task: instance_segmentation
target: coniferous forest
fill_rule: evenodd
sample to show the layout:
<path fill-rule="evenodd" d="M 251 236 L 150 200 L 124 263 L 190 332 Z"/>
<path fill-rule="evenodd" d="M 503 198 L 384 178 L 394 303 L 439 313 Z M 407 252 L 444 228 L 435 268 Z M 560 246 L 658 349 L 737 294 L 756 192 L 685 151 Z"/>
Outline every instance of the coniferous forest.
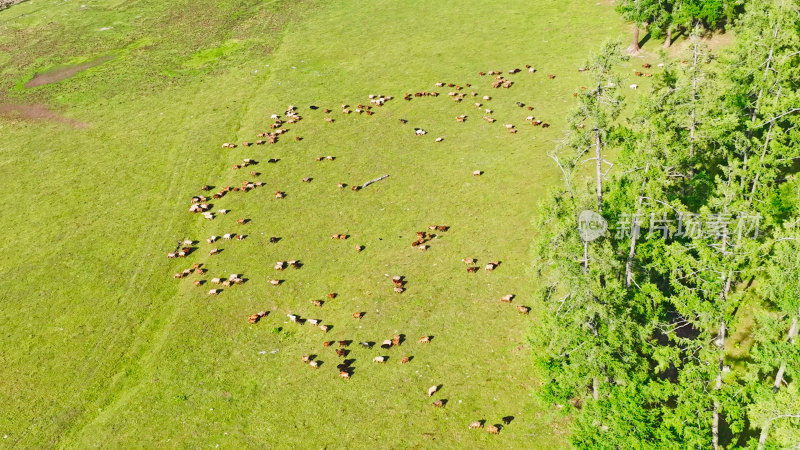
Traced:
<path fill-rule="evenodd" d="M 654 76 L 653 88 L 621 118 L 625 104 L 617 68 L 624 52 L 619 43 L 607 43 L 584 64 L 592 83 L 580 91 L 567 136 L 550 156 L 562 171 L 563 181 L 543 203 L 535 264 L 540 275 L 541 325 L 532 335 L 537 363 L 545 374 L 543 397 L 574 413 L 572 444 L 582 448 L 794 448 L 800 444 L 800 350 L 796 342 L 800 312 L 800 86 L 800 4 L 795 0 L 750 0 L 742 3 L 675 1 L 666 9 L 656 2 L 630 0 L 617 6 L 627 20 L 656 31 L 680 29 L 691 36 L 687 54 Z M 737 36 L 731 47 L 712 53 L 700 37 L 716 30 L 721 20 Z M 600 237 L 586 236 L 587 223 L 575 219 L 590 210 L 605 231 Z"/>

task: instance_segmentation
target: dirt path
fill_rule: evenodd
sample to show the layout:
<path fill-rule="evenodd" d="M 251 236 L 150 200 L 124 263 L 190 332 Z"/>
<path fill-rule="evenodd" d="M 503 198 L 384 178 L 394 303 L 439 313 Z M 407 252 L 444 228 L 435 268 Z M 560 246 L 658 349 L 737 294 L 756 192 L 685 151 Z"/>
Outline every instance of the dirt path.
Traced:
<path fill-rule="evenodd" d="M 85 128 L 89 124 L 82 122 L 67 118 L 53 111 L 45 105 L 41 104 L 0 104 L 0 118 L 5 118 L 29 121 L 53 121 L 66 124 L 76 128 Z"/>
<path fill-rule="evenodd" d="M 62 80 L 73 76 L 81 71 L 94 67 L 112 59 L 113 59 L 113 56 L 106 56 L 83 64 L 68 66 L 55 69 L 45 72 L 35 74 L 33 78 L 23 86 L 26 88 L 30 88 L 44 85 Z"/>

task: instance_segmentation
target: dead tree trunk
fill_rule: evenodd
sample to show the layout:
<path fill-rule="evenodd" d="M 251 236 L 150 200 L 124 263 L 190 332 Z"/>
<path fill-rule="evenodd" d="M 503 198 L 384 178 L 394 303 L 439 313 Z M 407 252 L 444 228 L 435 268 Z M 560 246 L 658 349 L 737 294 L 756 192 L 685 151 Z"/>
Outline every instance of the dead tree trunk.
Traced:
<path fill-rule="evenodd" d="M 757 449 L 759 450 L 763 450 L 765 446 L 768 435 L 769 430 L 772 424 L 772 422 L 778 419 L 789 418 L 800 418 L 800 414 L 783 414 L 767 419 L 762 426 Z"/>
<path fill-rule="evenodd" d="M 666 48 L 665 49 L 670 47 L 672 42 L 672 24 L 669 24 L 667 27 L 665 42 L 664 41 L 663 48 Z"/>
<path fill-rule="evenodd" d="M 767 58 L 764 62 L 764 70 L 762 76 L 762 84 L 759 89 L 755 99 L 753 109 L 751 113 L 751 122 L 755 123 L 759 113 L 762 99 L 765 90 L 764 85 L 770 72 L 773 70 L 772 65 L 774 54 L 775 41 L 777 38 L 780 28 L 780 24 L 776 23 L 772 34 L 772 38 Z M 745 155 L 744 168 L 745 172 L 748 169 L 747 160 Z M 752 138 L 753 130 L 748 130 L 747 133 L 748 138 Z M 778 91 L 778 97 L 780 94 L 780 88 Z M 766 150 L 767 146 L 765 144 L 764 149 Z"/>
<path fill-rule="evenodd" d="M 389 177 L 389 175 L 387 174 L 366 182 L 361 186 L 362 189 L 376 182 L 380 181 Z"/>
<path fill-rule="evenodd" d="M 631 242 L 630 245 L 628 258 L 626 263 L 625 278 L 626 288 L 630 288 L 631 283 L 633 280 L 632 267 L 635 256 L 635 250 L 638 238 L 638 228 L 635 223 L 641 212 L 641 207 L 644 196 L 644 191 L 647 180 L 647 175 L 650 163 L 648 162 L 645 168 L 644 177 L 637 202 L 637 208 L 632 220 Z"/>
<path fill-rule="evenodd" d="M 631 43 L 627 50 L 627 52 L 633 54 L 639 53 L 640 49 L 639 44 L 639 29 L 638 25 L 634 24 L 633 34 L 633 38 Z"/>
<path fill-rule="evenodd" d="M 720 322 L 717 339 L 715 343 L 718 348 L 718 370 L 715 381 L 714 390 L 719 392 L 722 388 L 722 380 L 724 365 L 726 330 L 726 322 L 724 318 Z M 719 450 L 719 418 L 721 407 L 719 400 L 715 399 L 714 401 L 712 419 L 712 449 Z M 720 302 L 724 305 L 727 301 L 727 297 L 731 287 L 733 273 L 729 270 L 725 276 L 725 282 L 720 297 Z M 725 255 L 727 248 L 727 239 L 723 238 L 722 245 L 722 251 Z"/>
<path fill-rule="evenodd" d="M 598 128 L 595 132 L 595 139 L 596 161 L 596 184 L 598 207 L 598 211 L 601 215 L 603 211 L 602 206 L 602 151 L 601 142 L 600 131 Z"/>
<path fill-rule="evenodd" d="M 785 360 L 781 365 L 776 375 L 775 380 L 773 387 L 773 392 L 777 393 L 780 389 L 783 383 L 783 377 L 785 372 L 786 366 Z M 793 318 L 789 331 L 788 339 L 787 340 L 789 344 L 794 344 L 794 340 L 797 335 L 798 331 L 798 315 L 800 315 L 800 310 L 797 315 Z"/>
<path fill-rule="evenodd" d="M 726 325 L 724 321 L 720 324 L 719 333 L 717 338 L 720 355 L 718 359 L 718 370 L 713 390 L 718 391 L 722 389 L 722 377 L 724 365 L 724 353 Z M 721 407 L 720 402 L 715 398 L 713 407 L 712 424 L 712 448 L 715 450 L 719 449 L 719 418 Z"/>
<path fill-rule="evenodd" d="M 583 257 L 584 271 L 588 273 L 588 248 L 589 244 L 586 240 L 584 243 L 584 252 Z"/>
<path fill-rule="evenodd" d="M 698 38 L 695 35 L 692 39 L 693 47 L 692 83 L 692 92 L 690 117 L 689 158 L 693 158 L 695 153 L 695 143 L 696 139 L 695 136 L 697 124 L 696 117 L 696 112 L 698 96 L 697 79 L 699 48 Z"/>

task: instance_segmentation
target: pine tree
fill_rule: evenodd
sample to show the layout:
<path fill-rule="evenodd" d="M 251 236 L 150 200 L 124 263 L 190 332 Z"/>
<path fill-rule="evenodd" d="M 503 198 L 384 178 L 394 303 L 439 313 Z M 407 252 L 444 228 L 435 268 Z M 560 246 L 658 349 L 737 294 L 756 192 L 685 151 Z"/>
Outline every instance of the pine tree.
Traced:
<path fill-rule="evenodd" d="M 607 41 L 602 45 L 601 50 L 590 58 L 584 65 L 587 69 L 587 75 L 591 78 L 589 83 L 592 88 L 578 93 L 578 105 L 570 119 L 570 130 L 567 140 L 569 150 L 579 158 L 572 157 L 569 159 L 576 164 L 580 157 L 590 149 L 593 149 L 594 156 L 585 160 L 595 162 L 595 178 L 598 213 L 603 214 L 603 163 L 609 164 L 603 156 L 607 138 L 615 127 L 614 123 L 623 106 L 623 98 L 619 92 L 620 77 L 615 73 L 615 67 L 626 58 L 621 54 L 621 46 L 619 42 Z"/>

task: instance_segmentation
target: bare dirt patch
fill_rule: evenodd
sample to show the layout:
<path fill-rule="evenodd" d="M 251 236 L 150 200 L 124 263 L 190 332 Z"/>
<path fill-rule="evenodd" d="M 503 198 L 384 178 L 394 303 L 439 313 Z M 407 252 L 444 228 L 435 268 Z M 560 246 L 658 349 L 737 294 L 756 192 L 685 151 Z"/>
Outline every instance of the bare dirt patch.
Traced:
<path fill-rule="evenodd" d="M 25 0 L 0 0 L 0 10 L 2 10 L 11 6 L 15 4 L 20 3 Z"/>
<path fill-rule="evenodd" d="M 76 128 L 83 128 L 87 126 L 86 123 L 67 118 L 53 111 L 45 105 L 41 104 L 0 104 L 0 118 L 5 118 L 14 120 L 33 121 L 51 121 L 66 124 Z"/>
<path fill-rule="evenodd" d="M 712 52 L 717 52 L 731 45 L 734 41 L 734 33 L 729 31 L 725 33 L 720 33 L 720 32 L 705 36 L 700 41 L 707 46 Z M 681 39 L 674 43 L 670 49 L 670 54 L 675 56 L 683 54 L 689 51 L 690 41 L 686 36 L 681 36 Z"/>
<path fill-rule="evenodd" d="M 82 71 L 101 64 L 113 58 L 113 56 L 107 56 L 82 64 L 63 67 L 40 73 L 35 74 L 33 78 L 23 86 L 26 88 L 30 88 L 44 85 L 62 80 L 73 76 Z"/>

